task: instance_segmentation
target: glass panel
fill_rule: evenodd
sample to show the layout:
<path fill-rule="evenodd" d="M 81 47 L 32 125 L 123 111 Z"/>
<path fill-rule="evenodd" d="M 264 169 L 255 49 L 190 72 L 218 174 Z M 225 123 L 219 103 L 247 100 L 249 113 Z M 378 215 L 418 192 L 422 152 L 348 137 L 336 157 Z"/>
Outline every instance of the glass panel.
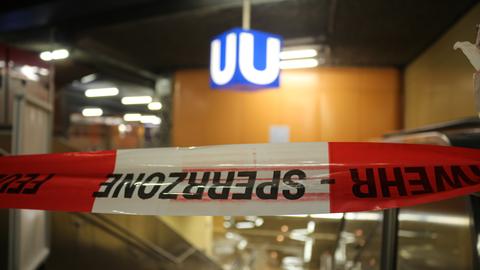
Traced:
<path fill-rule="evenodd" d="M 398 247 L 397 270 L 418 269 L 472 269 L 472 235 L 470 225 L 470 217 L 468 205 L 468 197 L 462 197 L 445 201 L 405 208 L 400 209 L 399 216 Z"/>
<path fill-rule="evenodd" d="M 383 214 L 381 211 L 369 212 L 347 213 L 345 215 L 345 224 L 340 236 L 337 248 L 334 255 L 335 263 L 335 269 L 379 269 L 380 258 L 382 225 Z"/>

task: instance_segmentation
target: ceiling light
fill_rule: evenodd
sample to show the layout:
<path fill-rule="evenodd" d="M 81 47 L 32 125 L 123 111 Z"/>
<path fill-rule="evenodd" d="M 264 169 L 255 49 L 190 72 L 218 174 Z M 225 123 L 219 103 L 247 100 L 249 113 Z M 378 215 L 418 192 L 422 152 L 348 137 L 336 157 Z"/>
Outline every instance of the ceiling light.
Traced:
<path fill-rule="evenodd" d="M 53 60 L 58 60 L 67 58 L 69 55 L 69 51 L 65 49 L 60 49 L 52 51 L 51 55 Z"/>
<path fill-rule="evenodd" d="M 162 108 L 162 104 L 159 102 L 152 102 L 148 104 L 148 109 L 153 111 L 158 110 L 160 110 Z"/>
<path fill-rule="evenodd" d="M 41 52 L 40 55 L 39 54 L 41 60 L 46 61 L 51 61 L 52 59 L 51 52 L 49 51 L 43 51 L 45 52 Z"/>
<path fill-rule="evenodd" d="M 355 220 L 374 221 L 381 220 L 382 218 L 382 213 L 380 212 L 351 212 L 349 213 L 345 213 L 345 216 L 344 216 L 346 220 Z"/>
<path fill-rule="evenodd" d="M 58 50 L 50 51 L 45 51 L 40 53 L 40 58 L 44 61 L 59 60 L 67 58 L 69 55 L 69 51 L 65 49 L 56 49 Z"/>
<path fill-rule="evenodd" d="M 118 129 L 119 133 L 123 133 L 122 134 L 126 132 L 127 130 L 127 125 L 123 124 L 119 124 L 121 125 L 118 125 Z"/>
<path fill-rule="evenodd" d="M 43 76 L 48 76 L 49 74 L 49 70 L 45 68 L 39 68 L 39 69 L 38 73 Z"/>
<path fill-rule="evenodd" d="M 88 89 L 85 91 L 85 96 L 88 97 L 98 97 L 115 96 L 119 94 L 119 92 L 118 88 L 114 87 L 110 87 L 106 88 L 102 88 Z"/>
<path fill-rule="evenodd" d="M 331 213 L 327 214 L 313 214 L 309 216 L 313 218 L 326 219 L 331 219 L 338 220 L 343 218 L 343 213 Z"/>
<path fill-rule="evenodd" d="M 283 69 L 292 69 L 307 68 L 311 68 L 316 67 L 319 65 L 319 61 L 316 59 L 298 59 L 294 60 L 285 60 L 280 62 L 280 68 Z"/>
<path fill-rule="evenodd" d="M 30 80 L 37 81 L 39 80 L 39 76 L 37 75 L 38 69 L 38 67 L 30 66 L 28 65 L 24 65 L 20 68 L 20 72 L 26 77 Z"/>
<path fill-rule="evenodd" d="M 276 240 L 279 242 L 283 242 L 285 238 L 283 235 L 277 235 Z"/>
<path fill-rule="evenodd" d="M 99 108 L 86 108 L 82 110 L 82 115 L 85 117 L 90 117 L 99 116 L 103 115 L 103 110 Z"/>
<path fill-rule="evenodd" d="M 298 214 L 296 215 L 279 215 L 282 217 L 288 217 L 301 218 L 305 218 L 309 216 L 305 214 Z"/>
<path fill-rule="evenodd" d="M 248 244 L 248 242 L 244 239 L 243 239 L 237 244 L 237 248 L 240 250 L 244 250 Z"/>
<path fill-rule="evenodd" d="M 309 262 L 311 261 L 313 248 L 314 240 L 310 238 L 305 242 L 304 251 L 304 261 L 308 263 Z"/>
<path fill-rule="evenodd" d="M 91 74 L 84 76 L 80 79 L 80 82 L 84 84 L 89 83 L 95 80 L 96 80 L 97 76 L 94 72 L 93 74 Z"/>
<path fill-rule="evenodd" d="M 239 222 L 235 224 L 235 227 L 238 229 L 250 229 L 255 228 L 255 224 L 253 222 L 245 221 L 243 222 Z"/>
<path fill-rule="evenodd" d="M 123 119 L 125 121 L 129 122 L 136 121 L 140 121 L 142 115 L 138 113 L 126 113 L 128 114 L 124 114 Z"/>
<path fill-rule="evenodd" d="M 411 212 L 413 213 L 400 213 L 398 219 L 401 221 L 419 222 L 426 223 L 430 223 L 446 225 L 461 226 L 469 226 L 469 221 L 468 217 L 461 216 L 443 215 L 434 214 L 424 215 L 421 213 L 417 213 Z"/>
<path fill-rule="evenodd" d="M 317 56 L 317 51 L 314 49 L 303 49 L 301 50 L 290 50 L 282 51 L 280 54 L 280 59 L 282 60 L 293 59 L 308 58 Z"/>
<path fill-rule="evenodd" d="M 157 117 L 159 116 L 151 115 L 142 115 L 140 118 L 140 122 L 144 124 L 148 124 L 159 125 L 161 124 L 161 118 Z"/>
<path fill-rule="evenodd" d="M 264 219 L 259 217 L 258 216 L 254 222 L 257 227 L 259 227 L 263 225 L 264 223 Z"/>
<path fill-rule="evenodd" d="M 152 102 L 152 97 L 150 96 L 131 96 L 127 97 L 123 97 L 121 100 L 121 103 L 125 105 L 145 104 L 148 104 Z"/>
<path fill-rule="evenodd" d="M 315 227 L 316 225 L 314 221 L 309 221 L 307 225 L 307 233 L 313 233 L 315 231 Z"/>

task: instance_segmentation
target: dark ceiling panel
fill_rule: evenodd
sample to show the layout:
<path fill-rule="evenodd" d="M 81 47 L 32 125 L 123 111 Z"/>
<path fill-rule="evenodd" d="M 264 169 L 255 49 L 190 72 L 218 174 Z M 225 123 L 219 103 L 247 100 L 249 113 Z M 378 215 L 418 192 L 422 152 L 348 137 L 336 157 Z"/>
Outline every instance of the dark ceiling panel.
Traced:
<path fill-rule="evenodd" d="M 115 48 L 118 52 L 122 51 L 127 55 L 135 55 L 137 64 L 151 70 L 160 71 L 185 67 L 205 67 L 208 63 L 209 44 L 212 37 L 231 28 L 241 26 L 241 8 L 227 8 L 203 12 L 188 12 L 177 15 L 165 16 L 116 25 L 104 27 L 85 32 L 77 37 L 79 41 L 87 37 L 95 40 L 105 46 Z M 254 5 L 252 11 L 252 28 L 281 34 L 286 38 L 292 38 L 313 36 L 325 32 L 327 23 L 327 1 L 284 1 L 278 3 Z"/>
<path fill-rule="evenodd" d="M 163 1 L 143 0 L 117 0 L 113 6 L 107 1 L 95 0 L 79 1 L 47 1 L 40 4 L 35 1 L 28 1 L 23 7 L 20 3 L 0 12 L 0 30 L 9 30 L 3 33 L 4 39 L 27 44 L 48 45 L 47 34 L 39 34 L 54 26 L 57 41 L 93 55 L 103 55 L 150 72 L 169 72 L 177 69 L 208 66 L 209 44 L 212 37 L 230 28 L 241 26 L 241 0 L 167 0 Z M 404 66 L 410 62 L 478 1 L 470 0 L 285 0 L 253 0 L 252 13 L 252 28 L 279 34 L 288 39 L 311 38 L 331 46 L 330 65 L 376 66 Z M 21 21 L 22 31 L 15 33 L 13 25 L 30 13 L 32 21 Z M 95 61 L 96 57 L 81 60 Z"/>
<path fill-rule="evenodd" d="M 429 0 L 370 0 L 366 1 L 350 0 L 293 0 L 275 3 L 254 5 L 252 9 L 252 28 L 277 33 L 288 39 L 310 37 L 319 38 L 332 48 L 331 65 L 403 66 L 410 62 L 463 14 L 476 1 L 466 0 L 445 0 L 441 1 Z M 77 39 L 91 38 L 107 47 L 115 48 L 119 55 L 123 54 L 127 57 L 134 57 L 137 64 L 155 72 L 193 67 L 208 67 L 209 42 L 213 36 L 230 28 L 241 25 L 241 7 L 214 10 L 209 12 L 189 12 L 141 20 L 94 29 L 82 33 Z"/>
<path fill-rule="evenodd" d="M 453 0 L 449 1 L 427 0 L 416 1 L 410 0 L 371 0 L 367 1 L 347 0 L 337 1 L 333 36 L 330 41 L 334 58 L 334 64 L 348 65 L 352 63 L 359 65 L 390 65 L 401 66 L 410 62 L 460 17 L 476 1 L 466 0 Z"/>

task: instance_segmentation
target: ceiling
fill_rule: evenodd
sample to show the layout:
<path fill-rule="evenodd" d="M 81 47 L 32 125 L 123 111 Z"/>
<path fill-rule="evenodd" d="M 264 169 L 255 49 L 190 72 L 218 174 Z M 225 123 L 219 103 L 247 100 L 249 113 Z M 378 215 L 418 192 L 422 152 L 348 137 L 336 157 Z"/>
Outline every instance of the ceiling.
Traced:
<path fill-rule="evenodd" d="M 59 80 L 69 80 L 98 70 L 113 73 L 120 77 L 152 84 L 156 74 L 162 74 L 185 68 L 204 68 L 208 66 L 209 42 L 212 37 L 230 28 L 241 26 L 241 0 L 232 1 L 220 0 L 194 0 L 156 1 L 150 0 L 86 1 L 16 1 L 8 0 L 0 9 L 0 40 L 36 50 L 49 49 L 53 44 L 70 48 L 75 65 L 63 64 L 58 71 Z M 327 65 L 370 66 L 388 66 L 403 67 L 414 59 L 478 1 L 470 0 L 389 0 L 252 0 L 252 28 L 282 35 L 286 41 L 305 40 L 309 43 L 327 45 L 332 50 Z"/>

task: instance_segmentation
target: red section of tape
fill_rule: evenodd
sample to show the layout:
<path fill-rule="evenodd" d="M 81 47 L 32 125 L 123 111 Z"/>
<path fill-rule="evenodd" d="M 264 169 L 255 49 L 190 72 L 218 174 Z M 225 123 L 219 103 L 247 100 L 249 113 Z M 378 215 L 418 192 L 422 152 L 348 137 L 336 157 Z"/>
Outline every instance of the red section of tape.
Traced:
<path fill-rule="evenodd" d="M 473 149 L 424 145 L 389 144 L 379 143 L 329 143 L 330 176 L 335 180 L 335 184 L 330 185 L 330 206 L 331 212 L 343 212 L 377 210 L 387 208 L 394 208 L 441 200 L 480 191 L 480 151 Z"/>
<path fill-rule="evenodd" d="M 74 153 L 2 157 L 0 163 L 0 208 L 19 208 L 90 212 L 94 202 L 93 192 L 98 190 L 99 184 L 105 180 L 107 175 L 113 172 L 115 164 L 116 151 L 103 151 L 88 153 Z"/>

